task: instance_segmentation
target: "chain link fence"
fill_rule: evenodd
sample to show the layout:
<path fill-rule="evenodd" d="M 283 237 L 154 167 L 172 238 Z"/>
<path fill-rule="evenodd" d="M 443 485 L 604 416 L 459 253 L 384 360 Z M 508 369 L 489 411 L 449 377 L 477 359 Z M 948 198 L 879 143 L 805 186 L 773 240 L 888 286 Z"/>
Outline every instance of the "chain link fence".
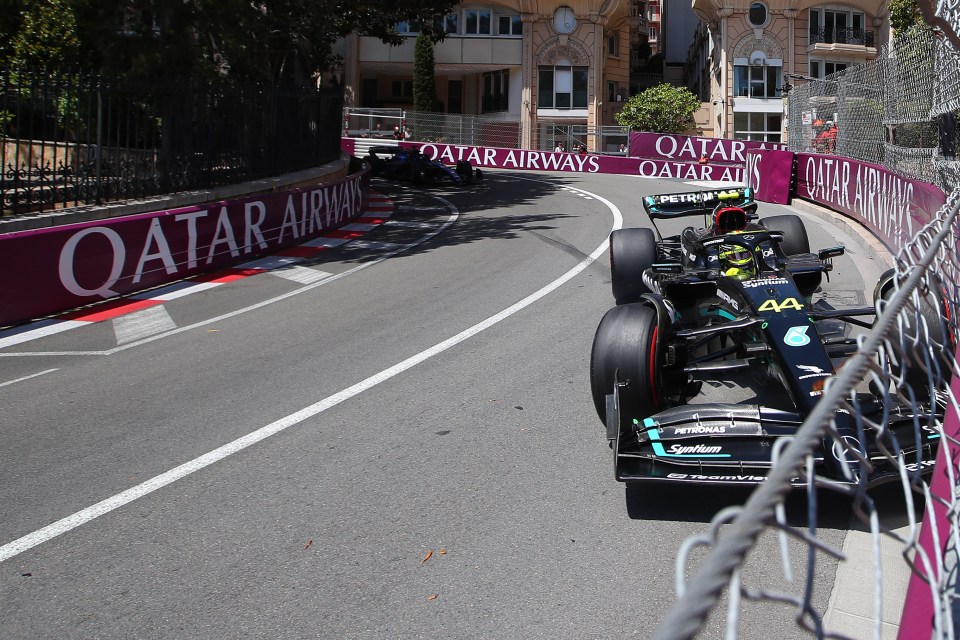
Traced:
<path fill-rule="evenodd" d="M 880 52 L 876 60 L 797 87 L 789 96 L 789 143 L 792 150 L 830 153 L 884 165 L 894 172 L 935 183 L 950 194 L 944 207 L 896 254 L 892 293 L 874 300 L 878 313 L 875 323 L 858 338 L 858 352 L 846 361 L 814 410 L 792 439 L 778 444 L 777 460 L 766 479 L 743 505 L 719 512 L 708 532 L 683 544 L 677 563 L 677 599 L 655 636 L 658 640 L 691 638 L 721 618 L 729 638 L 738 636 L 739 615 L 746 605 L 766 607 L 772 616 L 791 615 L 808 636 L 822 638 L 848 638 L 831 626 L 816 577 L 850 560 L 843 549 L 828 541 L 818 507 L 827 493 L 846 496 L 852 515 L 869 537 L 873 561 L 856 568 L 862 578 L 855 586 L 872 604 L 872 613 L 861 619 L 854 638 L 891 638 L 883 608 L 886 581 L 880 551 L 886 545 L 901 549 L 900 562 L 907 563 L 912 581 L 899 638 L 956 638 L 960 632 L 960 563 L 960 477 L 960 368 L 954 356 L 960 336 L 960 182 L 956 159 L 956 116 L 960 103 L 960 57 L 952 44 L 960 14 L 948 5 L 939 5 L 940 25 L 954 29 L 947 39 L 925 28 L 914 29 Z M 881 516 L 884 505 L 866 490 L 866 478 L 873 467 L 895 464 L 902 496 L 902 526 L 890 527 Z M 900 410 L 913 417 L 915 436 L 938 444 L 938 449 L 923 448 L 907 458 L 891 436 L 891 416 Z M 838 459 L 850 470 L 849 483 L 838 483 L 814 474 L 813 452 L 819 448 L 840 452 Z M 860 435 L 888 445 L 872 457 L 839 435 L 834 417 L 839 412 L 855 417 Z M 771 532 L 781 543 L 783 563 L 779 572 L 764 564 L 758 571 L 751 553 Z M 796 477 L 805 482 L 809 505 L 803 523 L 786 519 L 785 500 Z M 879 419 L 868 419 L 861 410 L 866 397 L 886 408 Z M 833 136 L 822 136 L 828 122 L 838 125 Z"/>
<path fill-rule="evenodd" d="M 956 50 L 926 26 L 909 30 L 892 44 L 881 47 L 876 59 L 838 72 L 821 79 L 810 79 L 790 91 L 788 102 L 788 137 L 790 150 L 827 153 L 879 164 L 899 174 L 933 183 L 948 193 L 957 182 L 956 149 L 956 113 L 960 105 L 960 59 Z"/>

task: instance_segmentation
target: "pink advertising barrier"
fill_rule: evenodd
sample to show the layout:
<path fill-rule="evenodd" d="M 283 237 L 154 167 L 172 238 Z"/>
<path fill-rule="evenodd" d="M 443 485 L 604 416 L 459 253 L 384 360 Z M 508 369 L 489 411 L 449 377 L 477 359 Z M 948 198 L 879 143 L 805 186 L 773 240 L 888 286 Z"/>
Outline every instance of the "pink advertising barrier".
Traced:
<path fill-rule="evenodd" d="M 157 212 L 5 234 L 0 234 L 0 272 L 9 275 L 0 282 L 0 326 L 16 323 L 126 294 L 242 262 L 306 240 L 344 225 L 364 211 L 368 199 L 369 171 L 328 183 L 301 189 Z"/>
<path fill-rule="evenodd" d="M 923 226 L 928 223 L 946 201 L 946 195 L 934 185 L 900 176 L 879 165 L 831 155 L 798 153 L 795 196 L 816 202 L 852 217 L 870 229 L 894 254 Z"/>
<path fill-rule="evenodd" d="M 450 166 L 461 160 L 468 160 L 474 167 L 525 170 L 554 171 L 585 174 L 598 173 L 637 175 L 646 177 L 704 181 L 712 180 L 741 183 L 743 179 L 743 165 L 712 165 L 660 159 L 624 157 L 620 156 L 484 147 L 431 143 L 403 142 L 398 144 L 418 149 L 427 156 Z M 353 149 L 356 141 L 345 139 L 341 145 L 344 150 Z M 390 146 L 397 143 L 385 141 L 383 146 Z"/>
<path fill-rule="evenodd" d="M 710 164 L 729 164 L 743 166 L 746 162 L 746 152 L 756 150 L 786 150 L 786 144 L 750 141 L 643 132 L 631 132 L 629 140 L 629 155 L 633 157 L 652 158 L 677 162 L 698 162 L 704 155 Z"/>
<path fill-rule="evenodd" d="M 755 190 L 757 200 L 777 204 L 790 204 L 794 178 L 794 164 L 795 154 L 787 151 L 773 150 L 752 150 L 747 152 L 745 173 L 747 186 Z"/>

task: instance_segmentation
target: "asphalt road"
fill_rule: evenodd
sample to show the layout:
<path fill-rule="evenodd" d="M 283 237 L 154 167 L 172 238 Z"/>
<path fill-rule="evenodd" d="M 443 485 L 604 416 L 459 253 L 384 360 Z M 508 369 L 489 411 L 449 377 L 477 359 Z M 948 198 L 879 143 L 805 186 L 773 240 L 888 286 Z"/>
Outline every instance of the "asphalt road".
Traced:
<path fill-rule="evenodd" d="M 267 273 L 167 303 L 138 323 L 117 318 L 0 350 L 0 558 L 0 638 L 648 638 L 674 599 L 674 559 L 684 538 L 704 532 L 714 513 L 747 497 L 743 489 L 658 486 L 627 491 L 612 479 L 612 462 L 589 393 L 588 368 L 593 331 L 612 300 L 606 254 L 597 253 L 621 214 L 626 227 L 642 225 L 641 195 L 697 189 L 680 183 L 628 177 L 490 173 L 482 184 L 466 190 L 410 190 L 386 182 L 374 185 L 398 204 L 394 222 L 304 265 L 318 272 L 346 275 L 306 284 Z M 805 217 L 812 246 L 848 245 L 825 293 L 847 304 L 862 304 L 880 270 L 848 235 L 816 218 Z M 740 616 L 740 638 L 803 637 L 787 609 L 747 605 Z M 744 567 L 744 578 L 761 588 L 802 590 L 804 555 L 794 567 L 800 585 L 784 586 L 774 536 L 769 535 Z M 844 537 L 850 505 L 826 500 L 820 537 L 839 545 Z M 826 608 L 836 566 L 823 556 L 813 584 L 814 605 Z M 707 388 L 704 399 L 750 397 L 749 389 Z M 806 505 L 801 495 L 790 500 L 790 518 L 800 520 Z M 388 246 L 422 241 L 379 263 Z M 721 622 L 712 620 L 702 637 L 723 638 Z M 784 208 L 763 204 L 761 214 L 782 213 Z"/>

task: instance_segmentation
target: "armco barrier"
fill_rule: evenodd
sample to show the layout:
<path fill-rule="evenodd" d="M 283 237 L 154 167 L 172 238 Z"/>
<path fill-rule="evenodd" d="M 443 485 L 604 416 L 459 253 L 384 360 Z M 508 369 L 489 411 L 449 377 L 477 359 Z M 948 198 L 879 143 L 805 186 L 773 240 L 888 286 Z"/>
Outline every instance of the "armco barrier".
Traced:
<path fill-rule="evenodd" d="M 369 186 L 369 171 L 317 186 L 169 210 L 41 229 L 0 234 L 0 272 L 8 275 L 0 281 L 0 327 L 119 296 L 224 267 L 303 242 L 347 223 L 366 209 Z"/>

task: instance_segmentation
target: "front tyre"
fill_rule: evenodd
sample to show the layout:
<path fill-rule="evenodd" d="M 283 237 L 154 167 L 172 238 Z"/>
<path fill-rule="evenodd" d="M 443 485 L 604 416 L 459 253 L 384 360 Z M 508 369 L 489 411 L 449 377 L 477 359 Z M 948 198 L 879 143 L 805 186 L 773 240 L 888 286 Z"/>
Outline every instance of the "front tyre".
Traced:
<path fill-rule="evenodd" d="M 664 407 L 664 397 L 661 391 L 660 380 L 664 357 L 662 348 L 658 343 L 658 322 L 656 310 L 642 304 L 626 304 L 609 309 L 601 320 L 593 341 L 590 370 L 591 390 L 596 410 L 602 421 L 606 422 L 606 396 L 613 393 L 615 374 L 619 381 L 626 384 L 620 391 L 620 412 L 623 419 L 643 419 L 655 413 Z"/>
<path fill-rule="evenodd" d="M 610 252 L 611 284 L 614 297 L 618 305 L 640 302 L 642 294 L 650 292 L 650 288 L 643 282 L 643 273 L 655 263 L 658 257 L 656 240 L 653 231 L 647 228 L 629 228 L 614 230 L 610 236 Z"/>
<path fill-rule="evenodd" d="M 942 283 L 938 277 L 931 275 L 928 294 L 916 297 L 920 304 L 904 306 L 888 340 L 893 348 L 890 360 L 890 372 L 912 388 L 918 400 L 930 402 L 931 381 L 949 386 L 952 370 L 949 355 L 953 353 L 955 345 L 947 327 L 947 308 Z M 897 290 L 894 284 L 895 272 L 891 269 L 883 274 L 874 293 L 875 300 L 890 300 Z"/>

